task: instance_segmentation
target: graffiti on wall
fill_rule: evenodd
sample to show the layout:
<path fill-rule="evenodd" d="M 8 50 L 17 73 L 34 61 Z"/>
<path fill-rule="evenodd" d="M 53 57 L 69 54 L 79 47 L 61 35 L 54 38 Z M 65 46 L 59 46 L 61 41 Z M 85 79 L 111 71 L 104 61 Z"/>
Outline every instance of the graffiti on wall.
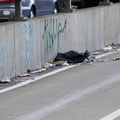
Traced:
<path fill-rule="evenodd" d="M 58 51 L 61 47 L 60 44 L 61 36 L 64 37 L 66 36 L 67 20 L 63 20 L 65 21 L 62 23 L 58 22 L 58 20 L 53 18 L 52 20 L 52 17 L 49 21 L 48 19 L 46 20 L 45 21 L 44 28 L 44 32 L 42 38 L 44 41 L 45 46 L 44 44 L 45 49 L 44 47 L 45 50 L 49 51 L 53 49 L 54 49 L 55 41 L 57 44 L 56 43 L 57 47 Z"/>
<path fill-rule="evenodd" d="M 30 68 L 30 66 L 31 62 L 30 62 L 32 58 L 30 57 L 33 56 L 36 49 L 34 48 L 38 47 L 35 45 L 38 44 L 37 41 L 38 40 L 37 37 L 36 32 L 35 25 L 31 23 L 27 24 L 22 24 L 20 27 L 20 38 L 19 43 L 20 49 L 19 53 L 20 51 L 20 56 L 19 56 L 21 61 L 23 61 L 23 62 L 26 67 L 26 68 Z"/>
<path fill-rule="evenodd" d="M 29 29 L 28 25 L 24 24 L 20 27 L 20 41 L 19 39 L 20 52 L 19 50 L 20 54 L 19 53 L 20 57 L 19 55 L 20 59 L 20 60 L 22 64 L 20 65 L 23 65 L 24 63 L 24 67 L 30 66 L 30 57 L 29 59 L 30 55 L 29 57 L 30 51 L 30 40 L 28 38 Z"/>

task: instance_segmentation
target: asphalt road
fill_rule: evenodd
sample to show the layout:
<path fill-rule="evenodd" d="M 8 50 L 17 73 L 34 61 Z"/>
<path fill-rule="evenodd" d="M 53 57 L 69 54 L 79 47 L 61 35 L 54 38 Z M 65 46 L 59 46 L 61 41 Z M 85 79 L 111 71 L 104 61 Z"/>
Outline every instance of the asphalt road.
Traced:
<path fill-rule="evenodd" d="M 0 120 L 120 120 L 120 78 L 120 61 L 103 62 L 99 62 L 89 65 L 79 65 L 56 74 L 44 78 L 32 83 L 16 89 L 0 94 Z"/>

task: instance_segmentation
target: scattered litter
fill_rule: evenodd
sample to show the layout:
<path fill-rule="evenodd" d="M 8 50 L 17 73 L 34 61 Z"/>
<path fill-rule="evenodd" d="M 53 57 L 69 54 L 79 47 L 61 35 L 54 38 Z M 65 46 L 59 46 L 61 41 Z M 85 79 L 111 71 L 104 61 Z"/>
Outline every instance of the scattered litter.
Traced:
<path fill-rule="evenodd" d="M 104 53 L 105 52 L 109 52 L 113 51 L 117 49 L 120 49 L 120 46 L 118 45 L 114 45 L 114 43 L 110 44 L 106 45 L 107 46 L 103 48 Z"/>
<path fill-rule="evenodd" d="M 69 66 L 69 62 L 68 64 L 67 61 L 57 61 L 52 63 L 56 66 Z"/>
<path fill-rule="evenodd" d="M 92 56 L 90 52 L 86 50 L 84 53 L 79 53 L 75 51 L 72 50 L 65 53 L 58 53 L 56 58 L 55 58 L 53 62 L 51 62 L 45 63 L 43 68 L 37 69 L 33 71 L 32 72 L 29 68 L 27 71 L 27 73 L 19 75 L 18 76 L 16 80 L 11 79 L 8 77 L 3 78 L 5 79 L 0 80 L 1 85 L 0 88 L 1 89 L 5 88 L 1 86 L 8 85 L 9 84 L 5 84 L 3 85 L 3 83 L 10 83 L 12 85 L 14 80 L 14 84 L 17 84 L 19 82 L 23 82 L 30 79 L 30 80 L 34 80 L 34 75 L 32 74 L 39 73 L 40 73 L 44 71 L 49 70 L 49 68 L 53 68 L 57 67 L 66 66 L 77 64 L 81 64 L 82 62 L 83 66 L 85 64 L 90 65 L 97 62 L 107 62 L 120 60 L 120 58 L 116 58 L 104 59 L 97 59 L 96 55 L 101 55 L 105 53 L 105 52 L 109 52 L 118 51 L 117 53 L 120 53 L 120 44 L 118 45 L 111 44 L 113 45 L 108 44 L 110 45 L 108 45 L 102 49 L 92 52 Z"/>
<path fill-rule="evenodd" d="M 9 77 L 6 77 L 1 80 L 0 79 L 0 83 L 10 83 L 11 81 Z"/>
<path fill-rule="evenodd" d="M 105 59 L 101 60 L 103 59 L 93 60 L 96 62 L 107 62 L 120 60 L 120 58 L 112 58 L 110 59 Z"/>
<path fill-rule="evenodd" d="M 92 64 L 98 62 L 108 62 L 120 60 L 120 58 L 112 58 L 108 59 L 96 59 L 86 60 L 82 63 L 85 64 Z"/>
<path fill-rule="evenodd" d="M 25 74 L 19 75 L 17 76 L 19 77 L 23 77 L 30 76 L 30 74 L 26 73 Z"/>

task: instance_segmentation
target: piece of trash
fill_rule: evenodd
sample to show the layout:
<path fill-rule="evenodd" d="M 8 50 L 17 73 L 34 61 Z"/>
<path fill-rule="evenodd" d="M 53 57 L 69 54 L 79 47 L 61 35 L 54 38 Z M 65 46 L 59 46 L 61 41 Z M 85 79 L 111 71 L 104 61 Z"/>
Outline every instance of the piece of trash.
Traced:
<path fill-rule="evenodd" d="M 115 58 L 114 61 L 120 60 L 120 58 Z"/>
<path fill-rule="evenodd" d="M 11 81 L 9 77 L 6 77 L 1 80 L 0 79 L 0 83 L 10 83 Z"/>
<path fill-rule="evenodd" d="M 54 67 L 55 67 L 55 64 L 47 63 L 45 63 L 44 66 L 45 68 Z"/>
<path fill-rule="evenodd" d="M 55 61 L 57 62 L 53 62 L 53 64 L 62 64 L 66 61 Z"/>
<path fill-rule="evenodd" d="M 68 66 L 70 65 L 66 62 L 68 61 L 57 61 L 52 63 L 56 66 Z"/>
<path fill-rule="evenodd" d="M 100 55 L 100 52 L 94 52 L 93 55 Z"/>
<path fill-rule="evenodd" d="M 43 68 L 43 69 L 36 70 L 31 72 L 33 75 L 35 73 L 39 73 L 44 71 L 47 70 Z"/>
<path fill-rule="evenodd" d="M 27 73 L 31 73 L 31 72 L 30 68 L 28 71 L 27 69 Z"/>
<path fill-rule="evenodd" d="M 110 46 L 106 47 L 105 48 L 104 46 L 103 51 L 108 52 L 113 50 L 114 49 Z"/>
<path fill-rule="evenodd" d="M 91 56 L 91 60 L 96 60 L 96 57 L 95 56 Z"/>
<path fill-rule="evenodd" d="M 56 65 L 55 64 L 51 64 L 50 62 L 49 67 L 55 67 Z"/>
<path fill-rule="evenodd" d="M 66 60 L 62 65 L 65 66 L 69 66 L 69 62 L 68 64 Z"/>
<path fill-rule="evenodd" d="M 45 63 L 44 66 L 45 68 L 49 68 L 50 64 L 51 63 Z"/>
<path fill-rule="evenodd" d="M 95 62 L 92 60 L 85 59 L 82 65 L 87 64 L 91 65 L 92 64 Z"/>
<path fill-rule="evenodd" d="M 30 76 L 30 74 L 26 73 L 25 74 L 19 75 L 17 76 L 19 77 L 23 77 Z"/>
<path fill-rule="evenodd" d="M 42 70 L 45 71 L 47 69 L 43 68 Z"/>
<path fill-rule="evenodd" d="M 58 64 L 55 65 L 57 66 L 62 66 L 62 64 L 60 63 Z"/>
<path fill-rule="evenodd" d="M 80 63 L 84 61 L 85 59 L 89 59 L 90 53 L 90 52 L 86 50 L 84 53 L 80 53 L 76 51 L 72 50 L 69 51 L 64 53 L 62 53 L 58 52 L 56 58 L 55 56 L 54 62 L 59 61 L 67 61 L 67 63 Z"/>

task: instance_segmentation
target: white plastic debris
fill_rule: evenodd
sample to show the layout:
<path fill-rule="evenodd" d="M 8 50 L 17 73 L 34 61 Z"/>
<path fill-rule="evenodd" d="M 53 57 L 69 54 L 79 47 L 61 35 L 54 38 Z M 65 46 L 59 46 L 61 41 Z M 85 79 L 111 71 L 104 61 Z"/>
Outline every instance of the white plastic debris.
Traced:
<path fill-rule="evenodd" d="M 44 68 L 49 68 L 50 64 L 51 63 L 45 63 L 44 66 Z"/>
<path fill-rule="evenodd" d="M 69 66 L 69 65 L 66 60 L 62 65 L 65 66 Z"/>
<path fill-rule="evenodd" d="M 112 51 L 114 49 L 110 46 L 109 47 L 105 47 L 104 46 L 103 51 Z"/>
<path fill-rule="evenodd" d="M 45 63 L 44 66 L 45 68 L 54 67 L 55 67 L 55 64 L 47 63 Z"/>
<path fill-rule="evenodd" d="M 35 73 L 39 73 L 45 71 L 47 69 L 42 68 L 44 69 L 41 69 L 30 72 L 34 74 Z"/>
<path fill-rule="evenodd" d="M 55 64 L 51 64 L 50 62 L 49 67 L 55 67 Z"/>
<path fill-rule="evenodd" d="M 100 55 L 100 52 L 94 52 L 93 55 Z"/>
<path fill-rule="evenodd" d="M 11 81 L 9 77 L 6 77 L 1 80 L 0 81 L 0 82 L 5 83 L 10 83 Z"/>

